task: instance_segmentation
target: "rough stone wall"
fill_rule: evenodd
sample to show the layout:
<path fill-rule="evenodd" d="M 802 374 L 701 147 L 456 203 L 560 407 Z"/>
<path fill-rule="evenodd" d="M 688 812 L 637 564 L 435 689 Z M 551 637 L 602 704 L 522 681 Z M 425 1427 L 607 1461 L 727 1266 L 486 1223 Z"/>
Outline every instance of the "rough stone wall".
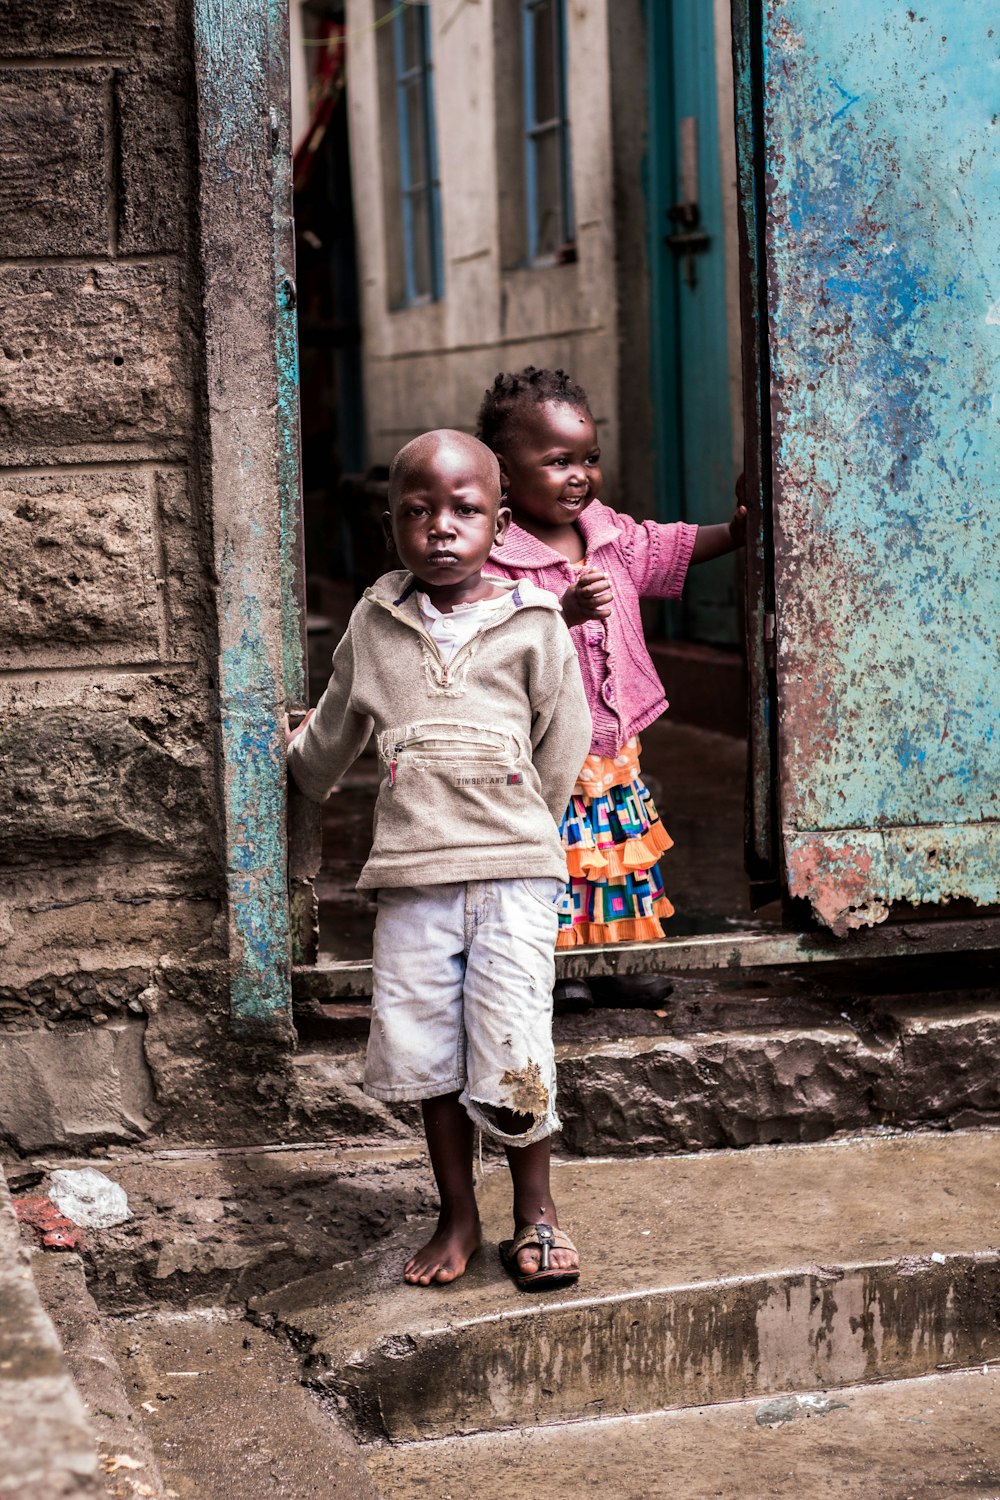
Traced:
<path fill-rule="evenodd" d="M 217 1056 L 228 1009 L 226 935 L 220 853 L 214 610 L 209 496 L 201 482 L 203 410 L 191 20 L 183 0 L 87 0 L 86 4 L 54 5 L 48 0 L 0 0 L 0 341 L 0 1115 L 0 1142 L 22 1149 L 139 1138 L 151 1130 L 211 1134 L 216 1108 L 202 1063 Z"/>

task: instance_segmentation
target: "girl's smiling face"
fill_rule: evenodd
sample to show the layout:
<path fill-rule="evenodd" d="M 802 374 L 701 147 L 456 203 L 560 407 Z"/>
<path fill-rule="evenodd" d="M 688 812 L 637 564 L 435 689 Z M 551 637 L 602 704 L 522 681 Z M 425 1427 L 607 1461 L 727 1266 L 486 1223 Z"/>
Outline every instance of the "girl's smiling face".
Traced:
<path fill-rule="evenodd" d="M 510 506 L 521 526 L 543 540 L 550 533 L 571 528 L 586 506 L 597 496 L 601 485 L 600 455 L 594 421 L 586 409 L 555 401 L 527 405 L 518 414 L 516 430 L 498 456 Z"/>

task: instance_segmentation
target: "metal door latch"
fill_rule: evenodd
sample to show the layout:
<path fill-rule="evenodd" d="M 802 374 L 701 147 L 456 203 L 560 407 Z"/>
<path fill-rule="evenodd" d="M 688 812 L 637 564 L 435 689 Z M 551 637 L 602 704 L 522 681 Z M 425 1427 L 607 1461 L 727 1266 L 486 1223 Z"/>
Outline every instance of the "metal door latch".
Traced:
<path fill-rule="evenodd" d="M 678 257 L 683 257 L 685 262 L 685 282 L 692 290 L 698 285 L 694 256 L 703 253 L 710 247 L 711 239 L 707 232 L 699 227 L 700 211 L 697 202 L 680 202 L 667 209 L 667 217 L 673 222 L 683 227 L 677 231 L 665 236 L 665 242 Z"/>

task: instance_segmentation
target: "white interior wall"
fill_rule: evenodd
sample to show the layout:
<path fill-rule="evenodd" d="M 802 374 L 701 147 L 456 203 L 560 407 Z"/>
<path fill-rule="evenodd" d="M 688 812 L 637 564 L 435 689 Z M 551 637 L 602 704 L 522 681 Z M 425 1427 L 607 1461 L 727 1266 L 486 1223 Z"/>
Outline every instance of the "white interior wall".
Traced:
<path fill-rule="evenodd" d="M 499 368 L 517 368 L 527 363 L 563 366 L 589 390 L 605 456 L 606 494 L 614 493 L 617 471 L 616 375 L 617 316 L 615 307 L 609 76 L 607 66 L 607 0 L 574 1 L 569 7 L 568 70 L 578 257 L 574 265 L 502 270 L 500 252 L 496 110 L 507 103 L 496 96 L 493 52 L 494 0 L 431 0 L 439 162 L 441 171 L 445 296 L 437 303 L 395 311 L 388 309 L 381 133 L 378 104 L 375 0 L 348 0 L 348 88 L 361 287 L 369 450 L 373 462 L 385 462 L 414 433 L 442 424 L 472 428 L 481 394 Z"/>

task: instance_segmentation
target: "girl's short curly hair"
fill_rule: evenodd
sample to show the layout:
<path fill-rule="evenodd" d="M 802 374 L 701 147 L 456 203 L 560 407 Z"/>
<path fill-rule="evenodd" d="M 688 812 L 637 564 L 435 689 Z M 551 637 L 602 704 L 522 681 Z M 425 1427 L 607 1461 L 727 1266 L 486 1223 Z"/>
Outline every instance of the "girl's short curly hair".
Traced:
<path fill-rule="evenodd" d="M 517 411 L 529 405 L 538 405 L 548 402 L 559 402 L 584 411 L 592 417 L 587 393 L 562 370 L 540 369 L 530 365 L 518 372 L 498 373 L 492 385 L 485 393 L 478 413 L 476 436 L 495 452 L 501 449 L 508 430 Z"/>

